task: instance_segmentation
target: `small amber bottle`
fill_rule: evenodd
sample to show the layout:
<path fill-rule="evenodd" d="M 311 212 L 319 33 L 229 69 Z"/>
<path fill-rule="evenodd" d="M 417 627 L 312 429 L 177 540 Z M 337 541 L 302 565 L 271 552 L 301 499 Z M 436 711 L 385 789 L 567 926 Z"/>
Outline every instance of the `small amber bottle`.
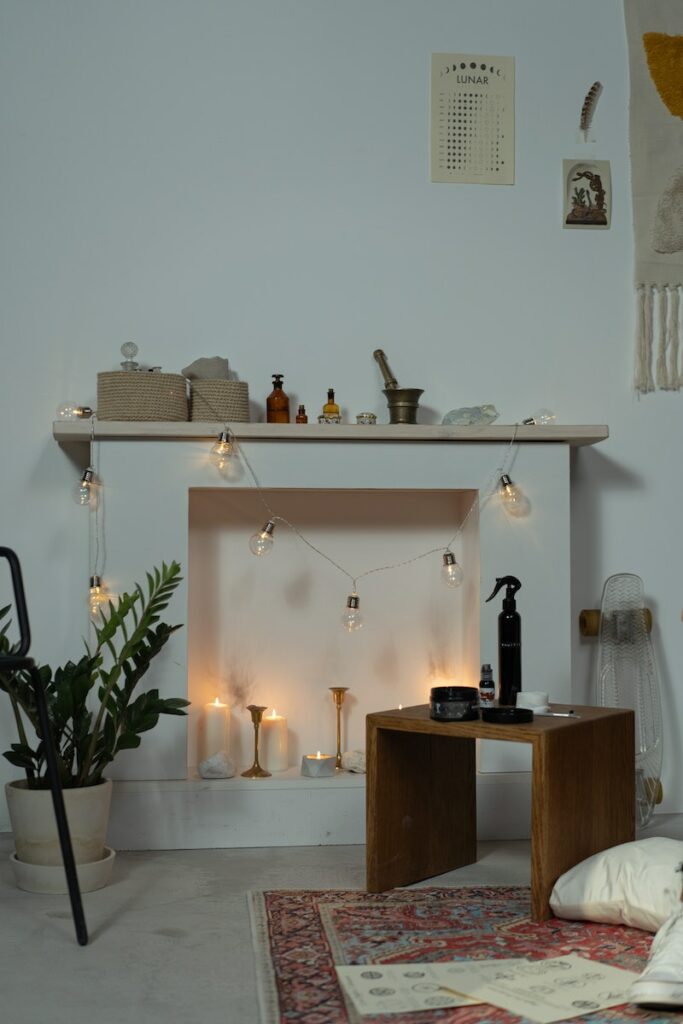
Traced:
<path fill-rule="evenodd" d="M 283 378 L 283 374 L 273 374 L 273 390 L 268 396 L 266 402 L 266 420 L 270 423 L 290 423 L 289 398 L 283 390 L 282 382 Z"/>
<path fill-rule="evenodd" d="M 300 403 L 296 417 L 296 423 L 308 423 L 308 417 L 305 410 L 305 406 Z"/>
<path fill-rule="evenodd" d="M 324 416 L 337 417 L 340 415 L 339 407 L 335 400 L 335 396 L 334 389 L 328 389 L 328 395 L 327 402 L 324 404 L 322 412 Z"/>

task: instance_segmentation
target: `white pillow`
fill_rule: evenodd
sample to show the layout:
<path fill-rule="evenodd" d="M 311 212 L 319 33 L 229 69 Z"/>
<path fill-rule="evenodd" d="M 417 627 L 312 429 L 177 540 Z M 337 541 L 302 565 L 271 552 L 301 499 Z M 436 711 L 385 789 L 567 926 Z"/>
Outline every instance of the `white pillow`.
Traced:
<path fill-rule="evenodd" d="M 628 925 L 654 933 L 680 904 L 682 878 L 679 868 L 683 859 L 683 842 L 665 838 L 653 837 L 620 845 L 593 855 L 563 874 L 556 882 L 550 897 L 550 906 L 556 917 Z"/>

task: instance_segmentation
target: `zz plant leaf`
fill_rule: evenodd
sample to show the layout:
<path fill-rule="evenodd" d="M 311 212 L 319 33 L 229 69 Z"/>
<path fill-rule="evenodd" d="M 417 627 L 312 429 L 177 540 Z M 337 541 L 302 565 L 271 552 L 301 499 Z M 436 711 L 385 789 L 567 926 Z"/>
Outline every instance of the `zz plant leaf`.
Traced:
<path fill-rule="evenodd" d="M 100 782 L 104 772 L 119 751 L 139 747 L 141 734 L 155 727 L 161 715 L 184 715 L 189 702 L 182 698 L 161 698 L 157 689 L 137 692 L 137 687 L 153 661 L 179 626 L 159 621 L 182 578 L 179 564 L 174 561 L 146 573 L 146 590 L 139 584 L 102 610 L 100 621 L 95 627 L 96 641 L 77 662 L 70 661 L 53 671 L 46 665 L 38 669 L 44 687 L 62 784 L 66 788 L 90 786 Z M 7 693 L 11 703 L 19 738 L 4 755 L 11 764 L 24 769 L 31 788 L 47 788 L 46 766 L 31 677 L 24 671 L 7 671 L 0 668 L 0 689 Z M 12 654 L 12 648 L 7 635 L 11 608 L 0 608 L 0 655 Z M 28 738 L 33 732 L 35 743 Z"/>

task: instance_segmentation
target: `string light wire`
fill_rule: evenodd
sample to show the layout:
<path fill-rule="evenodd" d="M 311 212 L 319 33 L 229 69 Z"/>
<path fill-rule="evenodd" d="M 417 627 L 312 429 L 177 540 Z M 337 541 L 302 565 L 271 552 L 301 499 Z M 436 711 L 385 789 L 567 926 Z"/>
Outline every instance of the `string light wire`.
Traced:
<path fill-rule="evenodd" d="M 410 558 L 366 570 L 355 576 L 309 540 L 294 524 L 274 511 L 266 499 L 263 488 L 249 459 L 233 431 L 225 427 L 232 439 L 237 454 L 245 464 L 254 486 L 268 514 L 270 521 L 283 523 L 309 548 L 339 571 L 350 580 L 355 592 L 359 580 L 371 575 L 404 567 L 434 554 L 449 550 L 462 531 L 474 510 L 483 508 L 497 490 L 498 482 L 501 476 L 511 468 L 516 454 L 513 450 L 516 440 L 519 424 L 515 422 L 512 435 L 504 450 L 501 462 L 470 506 L 462 521 L 446 545 L 432 548 Z"/>

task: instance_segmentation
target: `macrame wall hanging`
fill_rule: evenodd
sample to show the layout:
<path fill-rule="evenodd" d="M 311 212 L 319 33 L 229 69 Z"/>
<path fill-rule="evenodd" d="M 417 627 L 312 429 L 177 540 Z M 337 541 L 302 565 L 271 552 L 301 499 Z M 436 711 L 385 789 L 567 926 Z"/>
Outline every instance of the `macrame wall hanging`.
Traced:
<path fill-rule="evenodd" d="M 683 334 L 681 320 L 681 290 L 683 286 L 683 2 L 679 0 L 624 0 L 630 67 L 630 149 L 635 248 L 635 278 L 637 293 L 636 349 L 634 383 L 637 391 L 643 393 L 655 390 L 679 390 L 683 385 Z"/>

